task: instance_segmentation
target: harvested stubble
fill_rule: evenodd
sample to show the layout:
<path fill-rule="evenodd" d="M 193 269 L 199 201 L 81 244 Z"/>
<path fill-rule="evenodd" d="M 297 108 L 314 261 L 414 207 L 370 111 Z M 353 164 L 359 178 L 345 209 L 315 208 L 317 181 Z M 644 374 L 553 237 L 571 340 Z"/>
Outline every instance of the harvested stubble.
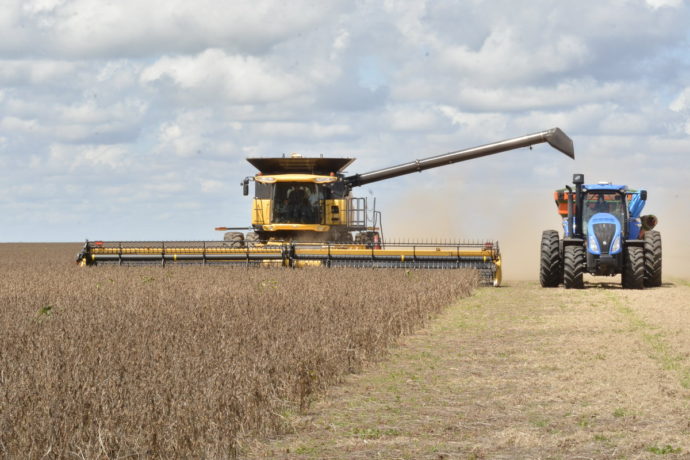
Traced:
<path fill-rule="evenodd" d="M 281 412 L 306 408 L 314 394 L 370 361 L 379 358 L 396 337 L 418 328 L 429 316 L 471 291 L 478 281 L 473 272 L 332 269 L 291 270 L 195 267 L 98 267 L 86 269 L 70 265 L 75 246 L 39 246 L 0 245 L 0 417 L 0 453 L 9 457 L 104 457 L 137 456 L 230 458 L 239 452 L 244 438 L 281 431 Z"/>

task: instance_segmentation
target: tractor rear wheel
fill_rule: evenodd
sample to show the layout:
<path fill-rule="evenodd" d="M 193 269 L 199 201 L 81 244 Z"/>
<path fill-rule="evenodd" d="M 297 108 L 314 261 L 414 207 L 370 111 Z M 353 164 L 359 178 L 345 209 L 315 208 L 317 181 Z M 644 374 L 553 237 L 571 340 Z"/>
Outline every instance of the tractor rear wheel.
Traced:
<path fill-rule="evenodd" d="M 652 230 L 645 232 L 644 243 L 644 285 L 648 287 L 657 287 L 662 285 L 662 245 L 660 233 L 657 231 Z"/>
<path fill-rule="evenodd" d="M 557 231 L 553 230 L 546 230 L 542 232 L 541 247 L 540 270 L 540 282 L 542 287 L 557 287 L 561 282 L 563 275 L 563 266 L 560 254 L 559 243 L 559 236 Z"/>
<path fill-rule="evenodd" d="M 224 241 L 232 248 L 240 248 L 244 247 L 244 237 L 243 233 L 239 232 L 228 232 L 224 234 Z"/>
<path fill-rule="evenodd" d="M 585 269 L 585 252 L 583 246 L 566 246 L 564 249 L 564 256 L 563 273 L 564 285 L 566 289 L 580 289 L 584 288 L 584 284 L 583 277 Z"/>
<path fill-rule="evenodd" d="M 642 247 L 633 246 L 629 246 L 624 249 L 624 267 L 622 275 L 622 287 L 625 289 L 642 289 L 644 285 L 644 276 L 645 272 L 644 261 L 644 251 Z"/>

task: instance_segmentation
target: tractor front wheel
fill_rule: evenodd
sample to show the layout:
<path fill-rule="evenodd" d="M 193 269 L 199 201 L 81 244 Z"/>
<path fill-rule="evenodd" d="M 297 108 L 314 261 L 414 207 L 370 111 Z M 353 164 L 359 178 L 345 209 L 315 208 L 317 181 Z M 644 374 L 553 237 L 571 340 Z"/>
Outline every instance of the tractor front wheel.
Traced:
<path fill-rule="evenodd" d="M 644 285 L 648 287 L 657 287 L 662 285 L 662 246 L 660 233 L 657 231 L 651 230 L 646 232 L 645 231 L 644 244 Z"/>
<path fill-rule="evenodd" d="M 584 284 L 583 277 L 585 269 L 585 251 L 583 246 L 566 246 L 564 249 L 564 263 L 563 268 L 564 278 L 564 285 L 566 289 L 580 289 L 584 288 Z"/>
<path fill-rule="evenodd" d="M 542 232 L 541 246 L 540 269 L 540 282 L 542 287 L 557 287 L 561 282 L 563 274 L 563 265 L 561 259 L 559 247 L 559 236 L 557 231 L 553 230 L 546 230 Z"/>
<path fill-rule="evenodd" d="M 641 247 L 633 246 L 629 246 L 624 249 L 624 267 L 622 275 L 622 287 L 625 289 L 642 289 L 644 285 L 645 266 L 644 261 L 644 249 Z"/>

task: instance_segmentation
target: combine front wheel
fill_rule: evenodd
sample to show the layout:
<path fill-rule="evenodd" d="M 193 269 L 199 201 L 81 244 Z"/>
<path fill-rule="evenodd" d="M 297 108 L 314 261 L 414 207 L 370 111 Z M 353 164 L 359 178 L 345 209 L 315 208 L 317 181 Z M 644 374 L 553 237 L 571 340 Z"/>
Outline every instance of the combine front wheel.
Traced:
<path fill-rule="evenodd" d="M 240 248 L 244 247 L 244 237 L 243 233 L 239 232 L 228 232 L 224 234 L 224 241 L 232 248 Z"/>
<path fill-rule="evenodd" d="M 262 243 L 261 239 L 258 233 L 256 232 L 248 232 L 246 236 L 245 241 L 248 247 L 252 247 L 258 244 Z"/>
<path fill-rule="evenodd" d="M 583 246 L 566 246 L 564 250 L 564 266 L 563 270 L 564 274 L 564 285 L 566 289 L 580 289 L 584 288 L 583 276 L 585 269 L 585 254 Z"/>
<path fill-rule="evenodd" d="M 624 269 L 622 275 L 622 287 L 625 289 L 642 289 L 644 285 L 644 276 L 645 272 L 644 259 L 644 251 L 642 247 L 629 246 L 624 249 Z"/>
<path fill-rule="evenodd" d="M 644 243 L 644 285 L 648 287 L 657 287 L 662 285 L 662 246 L 660 232 L 652 230 L 645 232 Z"/>
<path fill-rule="evenodd" d="M 542 234 L 541 246 L 540 273 L 540 282 L 542 287 L 557 287 L 560 283 L 563 276 L 563 265 L 561 259 L 559 247 L 559 239 L 558 232 L 554 230 L 545 230 Z"/>

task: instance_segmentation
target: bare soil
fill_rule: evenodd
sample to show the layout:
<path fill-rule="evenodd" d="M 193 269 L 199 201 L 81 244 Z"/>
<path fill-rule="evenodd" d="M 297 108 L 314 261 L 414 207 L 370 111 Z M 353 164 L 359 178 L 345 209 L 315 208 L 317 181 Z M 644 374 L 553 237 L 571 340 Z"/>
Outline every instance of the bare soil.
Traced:
<path fill-rule="evenodd" d="M 599 459 L 690 458 L 690 283 L 676 279 L 652 290 L 622 291 L 617 283 L 588 283 L 585 290 L 543 289 L 533 282 L 522 282 L 500 288 L 484 288 L 450 308 L 417 335 L 407 337 L 386 362 L 373 366 L 331 390 L 306 413 L 284 414 L 291 434 L 246 446 L 246 458 L 333 459 L 381 458 L 386 459 L 461 459 L 468 458 Z"/>

